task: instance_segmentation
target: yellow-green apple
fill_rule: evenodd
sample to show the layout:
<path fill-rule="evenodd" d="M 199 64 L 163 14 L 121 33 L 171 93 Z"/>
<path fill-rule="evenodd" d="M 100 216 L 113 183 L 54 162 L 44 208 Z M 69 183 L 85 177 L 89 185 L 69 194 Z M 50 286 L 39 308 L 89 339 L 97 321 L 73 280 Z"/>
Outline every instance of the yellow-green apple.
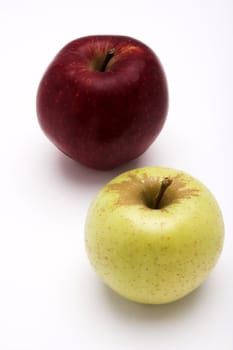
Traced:
<path fill-rule="evenodd" d="M 90 206 L 86 220 L 85 231 L 86 248 L 91 263 L 102 280 L 111 288 L 126 298 L 138 302 L 152 304 L 160 304 L 174 301 L 188 294 L 201 284 L 215 265 L 222 249 L 224 234 L 224 226 L 221 211 L 215 199 L 208 189 L 199 181 L 186 173 L 173 169 L 158 167 L 146 167 L 129 171 L 118 176 L 102 188 Z"/>
<path fill-rule="evenodd" d="M 48 137 L 59 149 L 72 158 L 92 168 L 107 170 L 113 168 L 142 154 L 155 139 L 163 127 L 166 117 L 168 106 L 168 94 L 167 83 L 164 71 L 158 58 L 150 48 L 138 40 L 126 36 L 104 35 L 97 35 L 80 38 L 68 43 L 55 57 L 45 72 L 38 89 L 37 98 L 37 111 L 38 119 L 42 129 Z"/>

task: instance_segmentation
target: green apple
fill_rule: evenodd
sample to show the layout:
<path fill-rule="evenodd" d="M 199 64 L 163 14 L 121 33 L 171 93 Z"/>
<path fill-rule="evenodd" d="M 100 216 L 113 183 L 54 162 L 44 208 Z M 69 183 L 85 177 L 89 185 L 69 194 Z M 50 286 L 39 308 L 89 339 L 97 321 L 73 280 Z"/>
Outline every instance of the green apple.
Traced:
<path fill-rule="evenodd" d="M 87 215 L 85 227 L 85 239 L 87 252 L 91 263 L 99 276 L 108 286 L 121 295 L 133 301 L 150 304 L 161 304 L 174 301 L 188 294 L 201 284 L 215 265 L 222 249 L 224 236 L 224 224 L 220 209 L 214 197 L 203 184 L 188 174 L 178 170 L 159 167 L 145 167 L 123 173 L 111 181 L 100 190 L 90 207 Z"/>

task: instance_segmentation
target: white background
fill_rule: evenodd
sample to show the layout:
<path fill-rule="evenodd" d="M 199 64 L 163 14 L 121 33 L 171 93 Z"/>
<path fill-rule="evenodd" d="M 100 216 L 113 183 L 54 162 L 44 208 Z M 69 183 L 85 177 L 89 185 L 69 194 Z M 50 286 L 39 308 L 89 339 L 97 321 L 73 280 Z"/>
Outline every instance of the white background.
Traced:
<path fill-rule="evenodd" d="M 0 0 L 0 155 L 1 159 L 0 212 L 0 350 L 7 350 L 93 350 L 195 349 L 228 350 L 233 349 L 233 284 L 232 277 L 233 255 L 233 214 L 233 143 L 232 139 L 233 93 L 233 0 L 153 1 L 102 0 L 90 1 L 28 1 Z M 136 304 L 119 297 L 100 282 L 90 266 L 84 248 L 84 225 L 87 207 L 97 191 L 114 176 L 125 170 L 146 165 L 163 165 L 185 170 L 205 183 L 216 197 L 223 212 L 226 231 L 225 245 L 220 260 L 208 279 L 200 288 L 180 301 L 168 305 L 152 306 Z M 142 157 L 110 172 L 100 172 L 87 169 L 64 156 L 48 141 L 39 128 L 35 110 L 35 99 L 38 83 L 45 69 L 57 52 L 69 41 L 85 34 L 128 34 L 148 44 L 160 57 L 167 75 L 170 94 L 170 107 L 166 124 L 158 139 Z"/>

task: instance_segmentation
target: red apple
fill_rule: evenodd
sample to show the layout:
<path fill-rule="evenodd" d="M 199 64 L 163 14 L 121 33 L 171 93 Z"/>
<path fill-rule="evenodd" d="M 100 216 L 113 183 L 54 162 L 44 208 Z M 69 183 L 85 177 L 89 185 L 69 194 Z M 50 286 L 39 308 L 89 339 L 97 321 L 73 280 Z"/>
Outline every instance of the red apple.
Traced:
<path fill-rule="evenodd" d="M 113 168 L 142 154 L 156 138 L 162 128 L 165 121 L 168 107 L 168 95 L 167 82 L 163 69 L 159 60 L 152 50 L 140 41 L 126 36 L 102 35 L 84 37 L 68 43 L 56 56 L 47 69 L 39 85 L 37 97 L 37 112 L 40 125 L 47 136 L 60 150 L 70 157 L 92 168 L 105 170 Z"/>

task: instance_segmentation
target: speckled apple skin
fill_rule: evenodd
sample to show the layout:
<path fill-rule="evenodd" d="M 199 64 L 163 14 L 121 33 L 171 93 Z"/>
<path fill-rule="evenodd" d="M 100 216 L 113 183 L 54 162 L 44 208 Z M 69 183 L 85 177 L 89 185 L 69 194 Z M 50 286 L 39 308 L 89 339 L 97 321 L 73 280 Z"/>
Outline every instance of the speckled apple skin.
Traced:
<path fill-rule="evenodd" d="M 123 296 L 133 301 L 150 304 L 160 304 L 172 302 L 183 297 L 199 286 L 206 278 L 216 263 L 223 247 L 224 233 L 224 224 L 220 209 L 214 197 L 204 185 L 186 173 L 172 169 L 157 167 L 147 167 L 134 170 L 121 174 L 109 183 L 99 192 L 91 205 L 86 219 L 85 232 L 86 248 L 90 261 L 100 278 L 111 288 Z M 145 200 L 145 194 L 156 195 L 161 180 L 167 176 L 172 179 L 172 184 L 167 188 L 161 203 L 161 209 L 149 209 Z"/>
<path fill-rule="evenodd" d="M 147 149 L 159 134 L 165 122 L 168 108 L 168 92 L 167 83 L 164 71 L 158 58 L 150 48 L 138 40 L 125 36 L 103 35 L 82 37 L 69 43 L 58 53 L 45 72 L 38 87 L 37 98 L 37 114 L 40 126 L 47 136 L 63 153 L 89 167 L 101 170 L 111 169 L 139 156 Z M 115 53 L 109 62 L 104 72 L 97 71 L 109 50 L 115 48 Z"/>

